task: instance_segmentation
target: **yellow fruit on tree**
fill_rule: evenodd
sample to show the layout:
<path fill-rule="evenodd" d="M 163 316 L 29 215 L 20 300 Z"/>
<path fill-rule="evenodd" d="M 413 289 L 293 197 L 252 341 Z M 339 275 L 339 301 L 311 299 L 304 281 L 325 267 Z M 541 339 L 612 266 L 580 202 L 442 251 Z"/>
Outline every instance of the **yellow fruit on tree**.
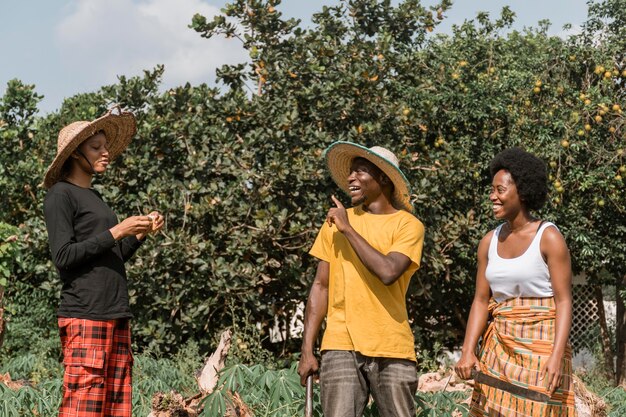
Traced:
<path fill-rule="evenodd" d="M 563 139 L 561 142 L 561 146 L 565 148 L 569 147 L 570 144 L 568 140 L 567 139 Z"/>
<path fill-rule="evenodd" d="M 591 131 L 592 127 L 590 124 L 585 124 L 584 128 L 587 132 Z"/>
<path fill-rule="evenodd" d="M 616 129 L 616 128 L 612 126 L 610 127 L 609 128 L 609 132 L 611 133 L 615 133 Z"/>
<path fill-rule="evenodd" d="M 626 166 L 623 165 L 619 167 L 619 172 L 623 174 L 624 173 L 626 173 Z"/>
<path fill-rule="evenodd" d="M 536 88 L 537 87 L 541 87 L 542 86 L 542 82 L 541 80 L 537 80 L 535 83 Z"/>
<path fill-rule="evenodd" d="M 539 87 L 534 87 L 533 90 L 534 93 L 537 94 L 541 91 L 541 88 Z"/>
<path fill-rule="evenodd" d="M 550 165 L 551 168 L 556 168 L 557 166 L 557 162 L 555 161 L 550 161 L 549 165 Z"/>
<path fill-rule="evenodd" d="M 621 108 L 619 104 L 615 104 L 612 106 L 612 110 L 617 112 L 617 110 L 618 112 Z"/>
<path fill-rule="evenodd" d="M 592 103 L 590 99 L 585 99 L 584 104 L 586 105 L 590 105 Z"/>
<path fill-rule="evenodd" d="M 595 73 L 599 75 L 604 72 L 604 67 L 602 66 L 596 66 L 594 70 Z"/>
<path fill-rule="evenodd" d="M 610 78 L 612 75 L 611 71 L 606 71 L 604 74 L 604 78 Z"/>
<path fill-rule="evenodd" d="M 578 136 L 583 136 L 585 135 L 585 131 L 581 129 L 582 130 L 578 130 L 577 133 Z"/>
<path fill-rule="evenodd" d="M 559 180 L 555 180 L 553 184 L 555 188 L 558 188 L 562 186 L 561 182 Z"/>
<path fill-rule="evenodd" d="M 602 117 L 600 115 L 596 115 L 594 118 L 594 120 L 598 123 L 602 122 Z"/>

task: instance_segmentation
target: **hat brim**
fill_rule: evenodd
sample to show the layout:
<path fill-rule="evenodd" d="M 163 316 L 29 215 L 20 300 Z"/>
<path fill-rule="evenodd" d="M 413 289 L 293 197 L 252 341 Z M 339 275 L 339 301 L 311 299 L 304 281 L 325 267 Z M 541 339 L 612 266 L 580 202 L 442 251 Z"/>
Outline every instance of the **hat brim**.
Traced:
<path fill-rule="evenodd" d="M 63 148 L 58 150 L 56 155 L 53 161 L 48 168 L 45 175 L 43 184 L 45 188 L 49 188 L 60 180 L 61 171 L 64 164 L 69 157 L 78 147 L 84 141 L 98 132 L 103 131 L 107 139 L 107 147 L 109 154 L 109 160 L 113 161 L 126 149 L 137 130 L 135 116 L 129 112 L 123 112 L 116 114 L 110 112 L 105 115 L 85 125 L 73 133 L 73 137 Z"/>
<path fill-rule="evenodd" d="M 393 202 L 401 208 L 410 212 L 415 211 L 410 199 L 411 193 L 410 184 L 402 171 L 387 159 L 365 147 L 351 142 L 339 141 L 332 144 L 325 150 L 324 155 L 325 160 L 333 180 L 346 194 L 350 195 L 348 180 L 350 173 L 350 169 L 353 159 L 358 157 L 363 158 L 371 162 L 384 172 L 394 185 Z"/>

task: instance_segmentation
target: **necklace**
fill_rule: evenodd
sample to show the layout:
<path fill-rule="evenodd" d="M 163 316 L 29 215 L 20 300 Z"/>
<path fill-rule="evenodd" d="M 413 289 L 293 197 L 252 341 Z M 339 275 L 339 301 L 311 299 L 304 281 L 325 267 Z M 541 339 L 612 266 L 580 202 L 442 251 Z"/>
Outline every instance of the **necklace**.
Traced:
<path fill-rule="evenodd" d="M 514 229 L 511 227 L 510 223 L 507 223 L 509 229 L 509 233 L 513 233 L 518 231 L 522 229 L 529 224 L 535 221 L 535 219 L 531 219 L 522 225 Z"/>

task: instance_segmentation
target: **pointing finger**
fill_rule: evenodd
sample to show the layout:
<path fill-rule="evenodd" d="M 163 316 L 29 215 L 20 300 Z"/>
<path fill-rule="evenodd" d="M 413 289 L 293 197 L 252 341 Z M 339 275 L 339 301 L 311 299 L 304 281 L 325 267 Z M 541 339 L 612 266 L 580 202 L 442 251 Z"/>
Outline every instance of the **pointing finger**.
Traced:
<path fill-rule="evenodd" d="M 344 208 L 341 202 L 333 195 L 331 195 L 331 198 L 335 204 L 337 208 Z"/>

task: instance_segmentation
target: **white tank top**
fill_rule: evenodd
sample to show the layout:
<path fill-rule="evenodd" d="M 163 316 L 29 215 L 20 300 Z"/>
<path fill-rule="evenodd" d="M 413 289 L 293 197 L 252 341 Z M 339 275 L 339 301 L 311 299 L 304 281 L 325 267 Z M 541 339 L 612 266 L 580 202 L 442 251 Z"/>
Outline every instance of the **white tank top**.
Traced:
<path fill-rule="evenodd" d="M 498 303 L 510 298 L 525 297 L 553 297 L 553 292 L 548 267 L 541 254 L 540 245 L 542 234 L 547 227 L 556 227 L 553 223 L 544 222 L 540 227 L 527 250 L 520 256 L 508 259 L 499 257 L 497 250 L 500 232 L 503 225 L 498 226 L 495 230 L 491 240 L 488 255 L 488 263 L 486 269 L 486 278 L 489 283 L 492 295 Z"/>

